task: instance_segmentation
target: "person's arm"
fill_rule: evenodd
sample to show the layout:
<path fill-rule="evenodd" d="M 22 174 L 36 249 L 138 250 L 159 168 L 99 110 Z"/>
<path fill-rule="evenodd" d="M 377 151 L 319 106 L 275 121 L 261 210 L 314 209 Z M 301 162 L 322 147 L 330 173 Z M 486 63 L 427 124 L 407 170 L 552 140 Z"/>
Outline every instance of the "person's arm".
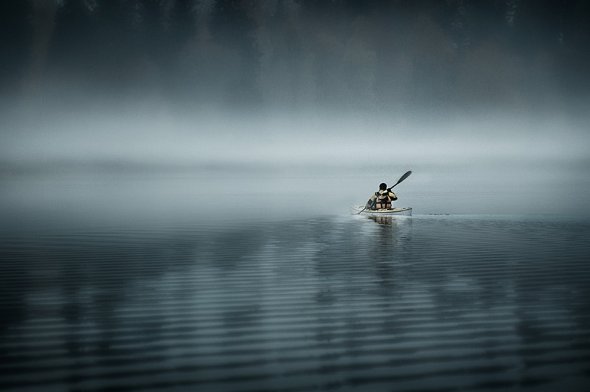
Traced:
<path fill-rule="evenodd" d="M 375 205 L 376 201 L 376 195 L 374 194 L 373 193 L 366 204 L 365 208 L 371 208 Z"/>
<path fill-rule="evenodd" d="M 388 195 L 391 199 L 392 200 L 397 200 L 398 198 L 396 194 L 390 190 L 389 189 Z"/>

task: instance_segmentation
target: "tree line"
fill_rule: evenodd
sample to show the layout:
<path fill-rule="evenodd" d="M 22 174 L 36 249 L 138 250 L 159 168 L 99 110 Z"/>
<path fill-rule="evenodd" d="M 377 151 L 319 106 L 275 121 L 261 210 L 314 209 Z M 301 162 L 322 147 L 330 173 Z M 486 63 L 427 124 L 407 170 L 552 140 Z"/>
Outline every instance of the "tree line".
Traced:
<path fill-rule="evenodd" d="M 129 99 L 151 95 L 189 104 L 209 103 L 250 107 L 263 106 L 300 107 L 313 106 L 386 110 L 402 110 L 419 105 L 446 107 L 450 105 L 546 105 L 587 99 L 590 88 L 588 74 L 590 55 L 586 47 L 590 39 L 590 3 L 582 0 L 446 0 L 396 1 L 308 0 L 8 0 L 0 4 L 1 48 L 4 55 L 0 70 L 3 96 L 57 96 L 66 101 L 81 96 Z"/>

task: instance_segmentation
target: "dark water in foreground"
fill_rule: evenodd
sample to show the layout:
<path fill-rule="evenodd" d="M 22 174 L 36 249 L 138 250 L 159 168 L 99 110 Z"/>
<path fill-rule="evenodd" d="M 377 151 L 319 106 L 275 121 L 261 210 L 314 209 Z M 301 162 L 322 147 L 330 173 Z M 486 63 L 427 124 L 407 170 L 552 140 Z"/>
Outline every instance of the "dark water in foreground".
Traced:
<path fill-rule="evenodd" d="M 342 213 L 231 219 L 228 215 L 186 216 L 150 224 L 122 220 L 79 225 L 35 222 L 35 216 L 22 216 L 22 225 L 7 211 L 12 227 L 1 231 L 0 324 L 0 389 L 43 391 L 148 391 L 301 391 L 324 390 L 389 391 L 521 390 L 542 391 L 586 391 L 590 384 L 590 224 L 587 220 L 489 215 L 422 215 L 379 220 Z"/>

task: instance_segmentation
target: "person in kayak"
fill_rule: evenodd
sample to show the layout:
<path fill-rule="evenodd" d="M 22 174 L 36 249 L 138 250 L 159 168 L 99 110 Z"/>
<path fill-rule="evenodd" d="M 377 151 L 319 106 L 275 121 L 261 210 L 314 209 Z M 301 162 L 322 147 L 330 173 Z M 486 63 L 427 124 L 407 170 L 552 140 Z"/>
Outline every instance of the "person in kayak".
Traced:
<path fill-rule="evenodd" d="M 366 208 L 373 210 L 386 209 L 392 209 L 392 201 L 397 200 L 396 194 L 392 192 L 390 188 L 388 190 L 386 183 L 381 183 L 379 186 L 379 191 L 375 192 L 371 197 L 367 203 Z"/>

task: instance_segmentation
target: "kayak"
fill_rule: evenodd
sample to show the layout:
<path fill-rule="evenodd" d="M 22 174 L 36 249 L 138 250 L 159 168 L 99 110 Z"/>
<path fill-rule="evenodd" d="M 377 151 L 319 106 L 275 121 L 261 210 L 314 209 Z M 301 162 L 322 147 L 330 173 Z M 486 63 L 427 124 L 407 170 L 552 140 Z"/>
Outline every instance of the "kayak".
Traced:
<path fill-rule="evenodd" d="M 412 208 L 408 207 L 398 207 L 390 209 L 385 209 L 375 210 L 365 209 L 363 210 L 364 206 L 354 206 L 353 209 L 353 213 L 364 215 L 383 216 L 392 216 L 396 215 L 411 216 L 412 214 Z"/>

